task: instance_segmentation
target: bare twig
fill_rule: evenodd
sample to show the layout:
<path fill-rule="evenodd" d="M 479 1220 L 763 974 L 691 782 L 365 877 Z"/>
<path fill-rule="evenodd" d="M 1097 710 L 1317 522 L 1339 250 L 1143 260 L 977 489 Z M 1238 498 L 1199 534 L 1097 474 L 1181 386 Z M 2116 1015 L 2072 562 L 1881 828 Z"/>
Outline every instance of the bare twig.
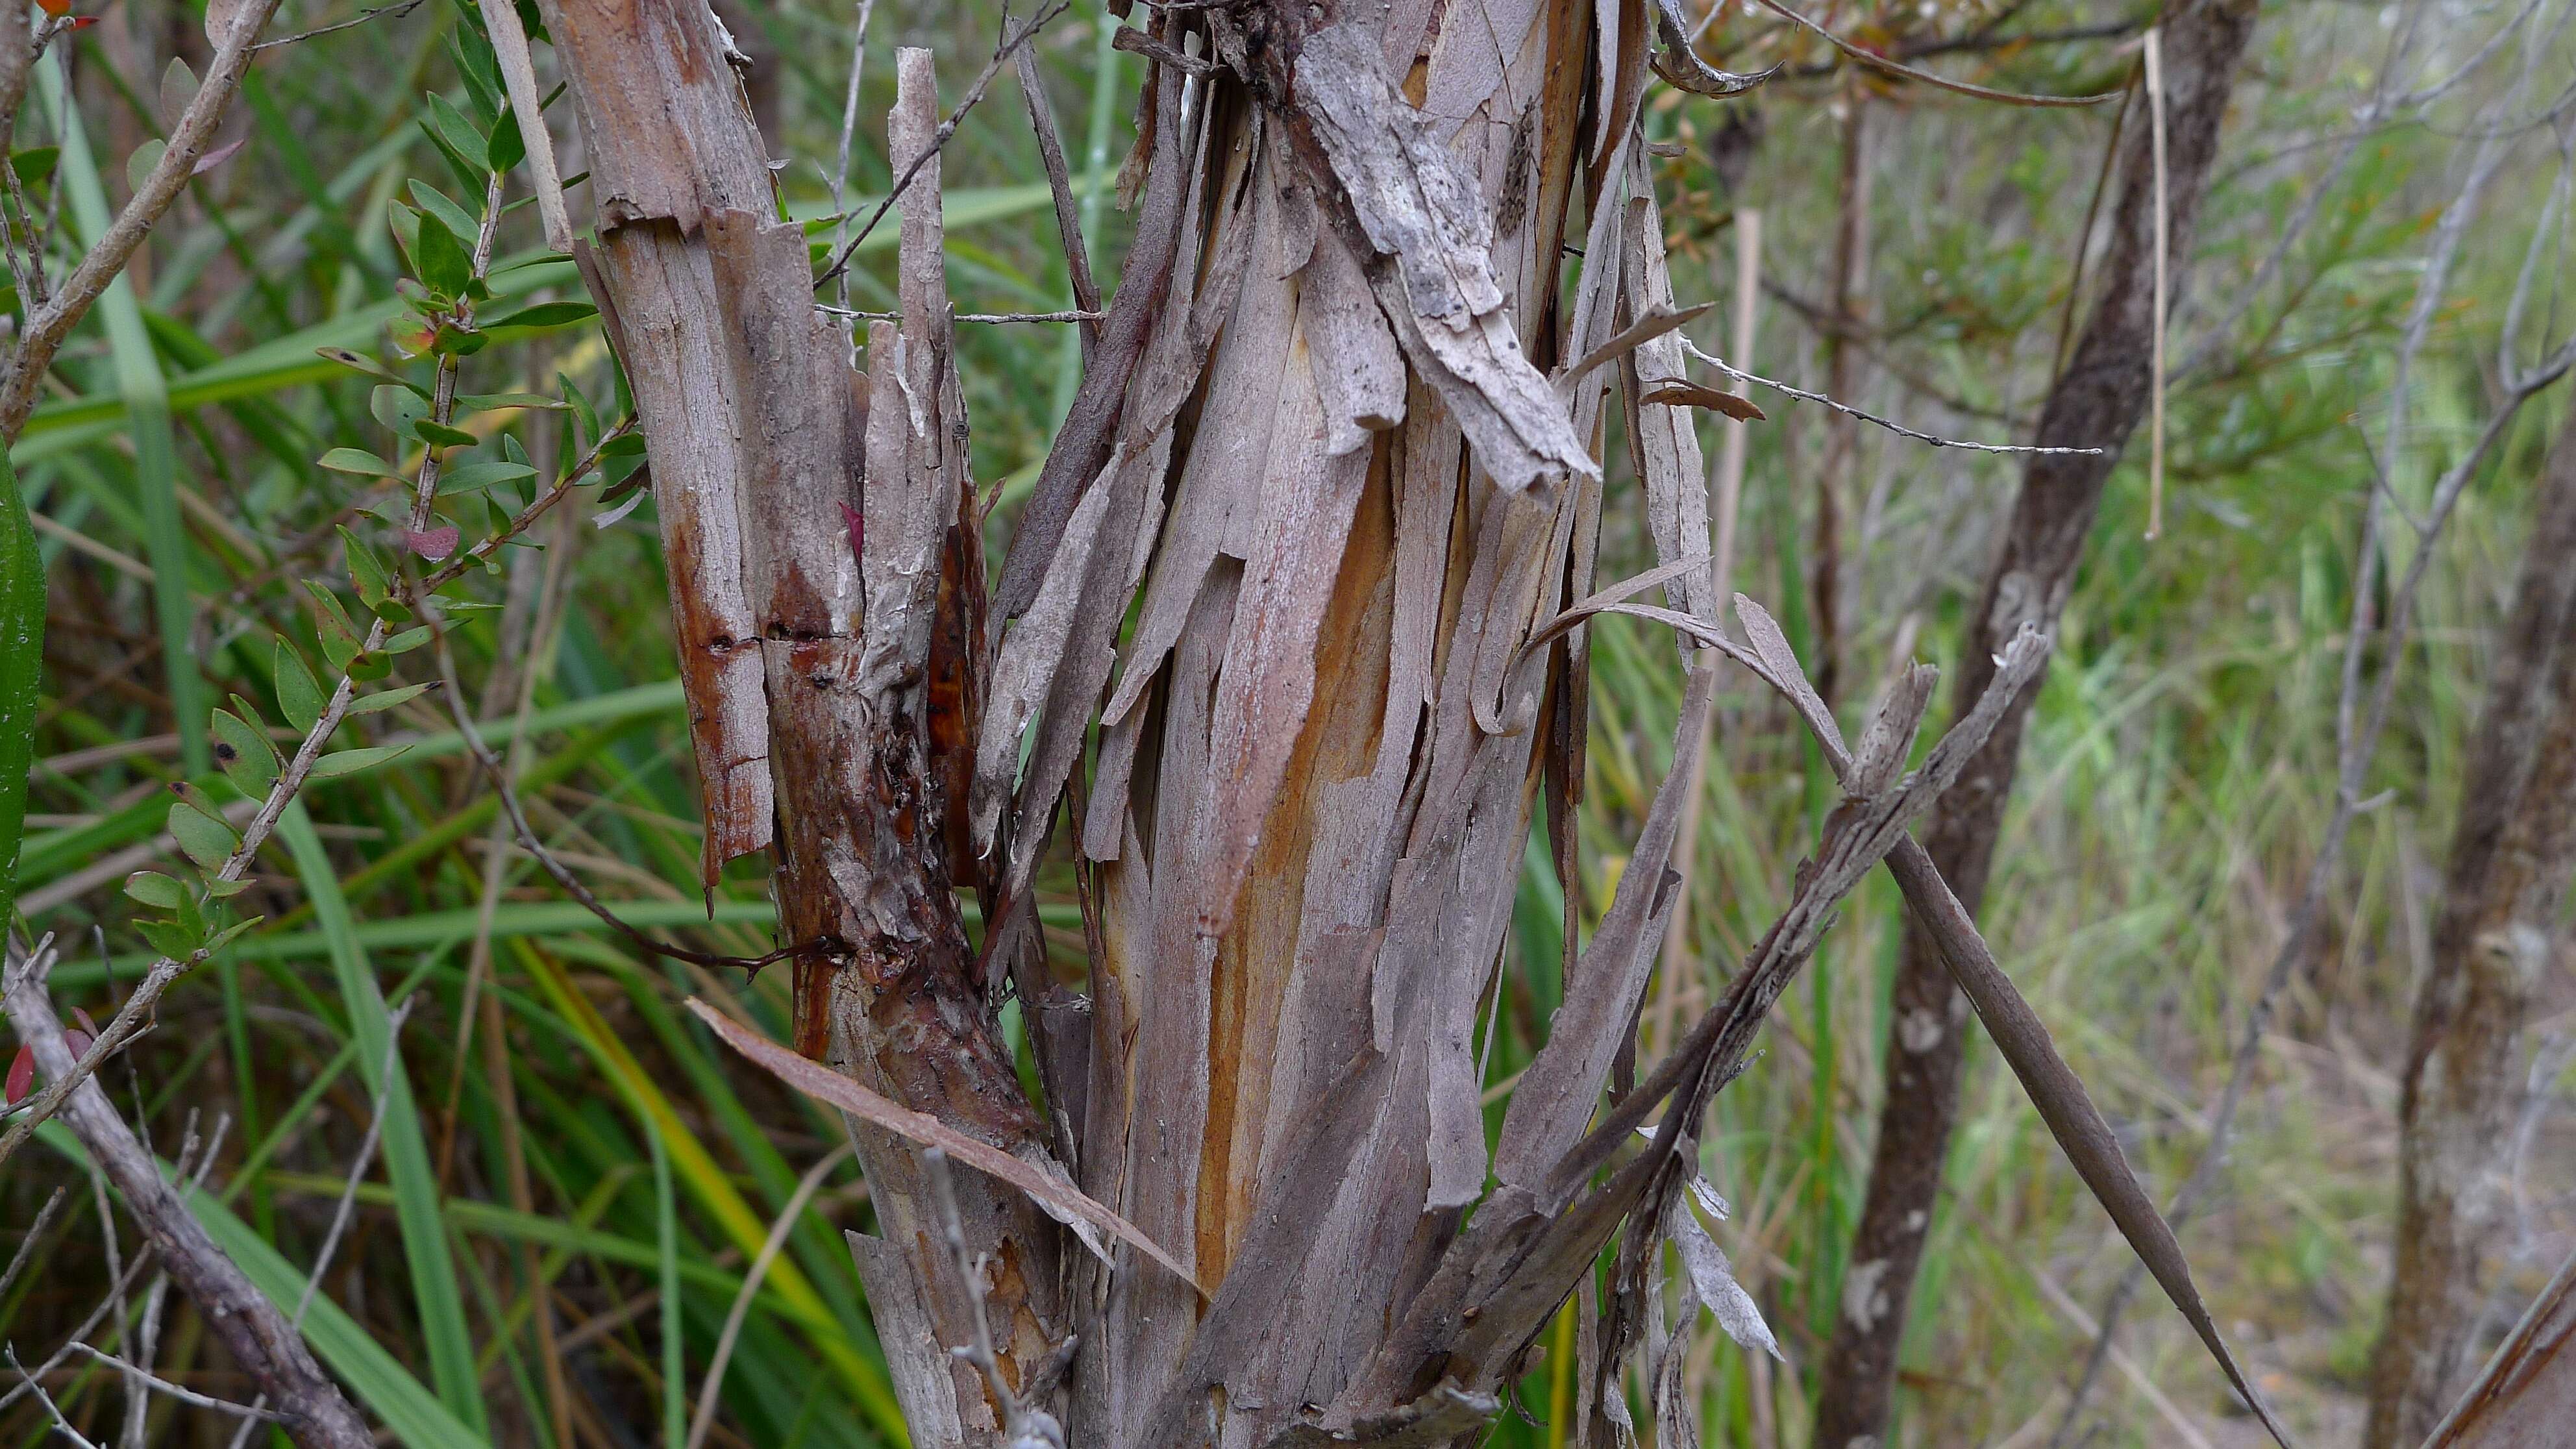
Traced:
<path fill-rule="evenodd" d="M 543 94 L 536 77 L 525 31 L 513 0 L 484 0 L 481 6 L 497 62 L 505 83 L 511 112 L 519 128 L 548 248 L 558 253 L 570 253 L 574 241 L 550 135 L 542 113 Z"/>
<path fill-rule="evenodd" d="M 2166 442 L 2166 338 L 2169 302 L 2170 209 L 2168 197 L 2167 136 L 2159 28 L 2149 28 L 2143 39 L 2144 90 L 2150 133 L 2153 174 L 2153 269 L 2151 327 L 2150 427 L 2150 500 L 2146 539 L 2155 540 L 2162 532 Z"/>
<path fill-rule="evenodd" d="M 2034 107 L 2070 107 L 2087 106 L 2117 99 L 2122 92 L 2115 91 L 2081 96 L 2045 96 L 2002 91 L 1945 78 L 1912 67 L 1843 39 L 1827 28 L 1775 0 L 1757 0 L 1761 5 L 1818 37 L 1850 59 L 1869 68 L 1975 98 L 2012 105 Z"/>
<path fill-rule="evenodd" d="M 0 1272 L 0 1299 L 4 1297 L 27 1263 L 33 1260 L 35 1248 L 60 1212 L 67 1198 L 68 1188 L 57 1187 L 24 1235 L 5 1272 Z"/>
<path fill-rule="evenodd" d="M 837 279 L 843 274 L 853 253 L 903 194 L 925 166 L 940 153 L 966 115 L 974 109 L 1010 58 L 1033 38 L 1039 30 L 1070 7 L 1071 0 L 1057 0 L 1006 37 L 964 95 L 957 107 L 937 126 L 927 147 L 912 159 L 860 229 L 836 250 L 816 283 Z"/>
<path fill-rule="evenodd" d="M 116 1369 L 129 1379 L 182 1403 L 248 1419 L 251 1425 L 281 1420 L 284 1416 L 256 1405 L 245 1405 L 209 1396 L 162 1378 L 126 1360 L 80 1340 L 69 1345 L 70 1349 Z"/>
<path fill-rule="evenodd" d="M 2105 449 L 2087 448 L 1997 444 L 1948 438 L 1913 429 L 1832 398 L 1742 370 L 1709 353 L 1685 337 L 1683 346 L 1701 362 L 1737 380 L 1762 386 L 1797 399 L 1823 405 L 1896 434 L 1938 448 L 1955 448 L 1997 454 L 2101 455 Z"/>
<path fill-rule="evenodd" d="M 373 1440 L 363 1421 L 307 1350 L 296 1331 L 219 1247 L 93 1081 L 82 1081 L 62 1110 L 63 1120 L 99 1169 L 110 1178 L 167 1270 L 198 1305 L 202 1318 L 242 1368 L 281 1408 L 281 1422 L 299 1444 L 337 1449 L 372 1449 Z M 48 1078 L 67 1079 L 75 1066 L 43 982 L 54 955 L 45 949 L 0 971 L 0 1005 Z"/>
<path fill-rule="evenodd" d="M 264 51 L 363 25 L 381 18 L 400 19 L 417 8 L 423 0 L 402 0 L 402 3 L 365 10 L 352 18 L 262 42 L 252 47 L 253 52 Z"/>
<path fill-rule="evenodd" d="M 467 710 L 444 628 L 436 636 L 436 652 L 450 709 L 469 752 L 482 768 L 521 845 L 569 896 L 637 947 L 653 955 L 707 967 L 738 967 L 754 972 L 767 965 L 803 954 L 810 948 L 805 943 L 792 944 L 753 958 L 701 951 L 662 942 L 615 914 L 543 843 L 530 823 L 503 762 L 491 751 Z"/>
<path fill-rule="evenodd" d="M 14 442 L 26 424 L 56 352 L 176 200 L 211 141 L 250 64 L 256 38 L 278 7 L 279 0 L 244 0 L 210 62 L 200 88 L 169 133 L 166 149 L 116 218 L 51 297 L 27 317 L 18 349 L 0 383 L 0 442 Z"/>
<path fill-rule="evenodd" d="M 52 1421 L 56 1429 L 80 1449 L 99 1449 L 96 1445 L 78 1432 L 70 1423 L 56 1403 L 34 1375 L 30 1374 L 19 1361 L 12 1347 L 0 1347 L 0 1353 L 5 1355 L 11 1367 L 20 1377 L 25 1387 L 32 1390 Z"/>
<path fill-rule="evenodd" d="M 953 314 L 951 321 L 977 324 L 1078 323 L 1088 328 L 1108 315 L 1103 311 L 1087 308 L 1068 310 L 1008 313 L 971 313 Z M 901 314 L 896 312 L 863 310 L 818 303 L 817 310 L 834 316 L 873 321 L 901 321 Z"/>
<path fill-rule="evenodd" d="M 990 1395 L 1001 1411 L 1003 1449 L 1064 1449 L 1064 1430 L 1052 1414 L 1025 1401 L 1015 1393 L 1001 1371 L 991 1338 L 983 1265 L 969 1250 L 946 1151 L 934 1146 L 923 1149 L 921 1161 L 933 1188 L 933 1202 L 938 1211 L 939 1226 L 967 1299 L 973 1338 L 969 1344 L 949 1350 L 974 1365 L 985 1378 Z"/>

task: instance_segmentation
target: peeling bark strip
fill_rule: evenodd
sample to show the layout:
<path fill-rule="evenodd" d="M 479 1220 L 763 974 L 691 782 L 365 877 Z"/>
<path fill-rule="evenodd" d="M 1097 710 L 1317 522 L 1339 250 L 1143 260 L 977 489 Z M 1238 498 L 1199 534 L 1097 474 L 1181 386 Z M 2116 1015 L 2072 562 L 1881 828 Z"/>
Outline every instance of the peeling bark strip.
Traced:
<path fill-rule="evenodd" d="M 546 15 L 594 157 L 600 302 L 616 316 L 660 494 L 684 676 L 709 799 L 709 870 L 739 850 L 774 844 L 781 934 L 798 945 L 795 1044 L 878 1094 L 1060 1178 L 978 982 L 950 879 L 945 753 L 960 741 L 933 718 L 969 708 L 977 662 L 964 644 L 981 578 L 947 577 L 971 494 L 942 263 L 935 159 L 902 199 L 901 322 L 872 328 L 866 378 L 848 368 L 848 337 L 816 310 L 802 228 L 777 218 L 762 147 L 703 0 L 553 0 Z M 1059 1226 L 1016 1190 L 980 1176 L 958 1186 L 968 1243 L 994 1266 L 986 1294 L 1004 1372 L 1022 1376 L 1064 1338 Z M 859 1128 L 858 1142 L 890 1248 L 868 1270 L 907 1276 L 876 1297 L 881 1332 L 943 1344 L 968 1343 L 967 1300 L 931 1222 L 915 1148 L 883 1129 Z M 929 1443 L 989 1438 L 997 1419 L 974 1369 L 942 1362 L 943 1372 L 904 1383 L 905 1410 Z M 889 152 L 902 167 L 927 150 L 938 121 L 930 54 L 901 51 Z M 857 558 L 848 510 L 861 514 Z"/>
<path fill-rule="evenodd" d="M 1295 73 L 1296 94 L 1368 239 L 1388 265 L 1371 268 L 1373 284 L 1411 360 L 1465 430 L 1478 462 L 1507 491 L 1523 490 L 1571 476 L 1598 477 L 1599 469 L 1560 401 L 1521 351 L 1491 259 L 1493 225 L 1472 182 L 1462 175 L 1430 125 L 1392 93 L 1382 73 L 1382 42 L 1346 23 L 1306 37 Z"/>
<path fill-rule="evenodd" d="M 2468 762 L 2427 976 L 2419 985 L 2401 1100 L 2399 1211 L 2387 1323 L 2374 1358 L 2365 1449 L 2404 1449 L 2422 1442 L 2451 1402 L 2466 1372 L 2471 1341 L 2493 1287 L 2489 1270 L 2501 1234 L 2510 1229 L 2515 1133 L 2527 1096 L 2522 1032 L 2540 984 L 2554 964 L 2556 923 L 2576 860 L 2576 565 L 2576 425 L 2563 428 L 2541 479 L 2513 610 L 2498 632 L 2492 681 Z"/>
<path fill-rule="evenodd" d="M 1996 648 L 2026 623 L 2052 632 L 2072 589 L 2083 548 L 2121 446 L 2145 411 L 2149 390 L 2155 178 L 2143 126 L 2123 146 L 2121 183 L 2101 292 L 2068 365 L 2049 392 L 2034 441 L 2040 445 L 2099 448 L 2101 453 L 2034 455 L 1969 630 L 1955 687 L 1961 707 L 1982 693 Z M 1968 1012 L 1935 941 L 1919 922 L 1909 922 L 1891 1000 L 1883 1103 L 1865 1207 L 1847 1262 L 1873 1275 L 1836 1321 L 1818 1400 L 1818 1449 L 1846 1449 L 1885 1441 L 1910 1296 L 1937 1202 L 1937 1191 L 1959 1100 Z M 2167 171 L 2173 253 L 2187 257 L 2235 74 L 2256 20 L 2250 0 L 2188 0 L 2162 22 L 2169 115 Z M 1983 900 L 2032 694 L 2017 699 L 1980 756 L 1931 816 L 1923 835 L 1929 862 L 1972 913 Z"/>

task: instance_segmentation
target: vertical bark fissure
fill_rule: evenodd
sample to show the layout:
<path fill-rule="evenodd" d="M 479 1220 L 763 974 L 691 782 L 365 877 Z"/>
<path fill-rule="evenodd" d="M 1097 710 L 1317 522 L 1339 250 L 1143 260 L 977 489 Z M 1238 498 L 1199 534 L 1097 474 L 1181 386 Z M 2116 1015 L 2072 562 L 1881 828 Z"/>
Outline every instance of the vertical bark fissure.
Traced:
<path fill-rule="evenodd" d="M 2527 1095 L 2521 1036 L 2538 988 L 2558 956 L 2557 917 L 2576 863 L 2576 567 L 2576 425 L 2563 430 L 2544 469 L 2511 614 L 2498 634 L 2491 683 L 2469 757 L 2427 972 L 2418 988 L 2400 1101 L 2399 1209 L 2387 1322 L 2374 1357 L 2365 1449 L 2393 1449 L 2422 1442 L 2449 1407 L 2470 1365 L 2471 1337 L 2485 1313 L 2498 1241 L 2509 1222 L 2515 1129 Z"/>
<path fill-rule="evenodd" d="M 2149 400 L 2154 176 L 2143 126 L 2127 133 L 2101 295 L 2043 409 L 2035 440 L 2038 445 L 2103 449 L 2100 455 L 2044 454 L 2033 457 L 1968 631 L 1954 685 L 1957 710 L 1978 698 L 1992 678 L 1994 653 L 2025 623 L 2052 633 L 2069 596 L 2105 485 Z M 1882 1107 L 1869 1184 L 1818 1398 L 1818 1449 L 1854 1449 L 1884 1440 L 1914 1278 L 1929 1231 L 1960 1090 L 1968 1008 L 1929 934 L 1909 920 L 1892 994 Z M 2173 248 L 2187 256 L 2238 65 L 2255 23 L 2255 8 L 2244 0 L 2194 0 L 2163 20 L 2169 111 L 2167 187 Z M 1983 899 L 2036 683 L 2020 695 L 1924 829 L 1924 846 L 1941 875 L 1973 912 Z"/>

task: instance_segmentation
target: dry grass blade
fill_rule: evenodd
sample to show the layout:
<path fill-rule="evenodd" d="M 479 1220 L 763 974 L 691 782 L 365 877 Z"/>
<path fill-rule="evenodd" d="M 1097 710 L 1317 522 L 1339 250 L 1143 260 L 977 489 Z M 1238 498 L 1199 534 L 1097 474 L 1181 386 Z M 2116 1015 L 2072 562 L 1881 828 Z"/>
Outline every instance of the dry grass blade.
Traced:
<path fill-rule="evenodd" d="M 2561 1443 L 2568 1424 L 2576 1421 L 2576 1258 L 2571 1258 L 2530 1306 L 2472 1386 L 2429 1437 L 2423 1449 L 2545 1449 Z"/>
<path fill-rule="evenodd" d="M 1014 1187 L 1051 1210 L 1078 1219 L 1122 1240 L 1195 1288 L 1200 1285 L 1180 1263 L 1126 1219 L 1073 1187 L 1069 1182 L 924 1114 L 904 1107 L 792 1051 L 757 1036 L 699 998 L 690 999 L 688 1008 L 727 1044 L 798 1091 L 919 1144 L 941 1148 L 955 1158 Z"/>

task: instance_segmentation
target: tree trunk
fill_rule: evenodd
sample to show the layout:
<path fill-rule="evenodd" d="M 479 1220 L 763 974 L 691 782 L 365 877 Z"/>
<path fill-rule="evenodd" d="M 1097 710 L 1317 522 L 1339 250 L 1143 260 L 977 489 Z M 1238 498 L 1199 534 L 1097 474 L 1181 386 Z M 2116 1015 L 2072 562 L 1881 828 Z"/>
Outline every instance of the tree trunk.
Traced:
<path fill-rule="evenodd" d="M 550 0 L 545 13 L 592 155 L 599 241 L 580 258 L 634 388 L 653 468 L 682 669 L 708 811 L 707 882 L 728 857 L 771 847 L 782 935 L 795 949 L 796 1044 L 881 1093 L 1017 1155 L 1048 1162 L 1045 1130 L 1025 1098 L 981 987 L 952 888 L 934 748 L 931 647 L 942 607 L 962 607 L 974 590 L 940 588 L 951 531 L 974 516 L 940 251 L 935 161 L 905 196 L 900 323 L 871 330 L 872 376 L 851 372 L 848 334 L 817 311 L 804 231 L 778 217 L 764 150 L 705 0 Z M 863 1126 L 857 1137 L 883 1236 L 856 1244 L 878 1325 L 914 1431 L 927 1444 L 990 1437 L 1000 1422 L 974 1370 L 945 1352 L 971 1340 L 968 1299 L 950 1263 L 914 1147 Z M 1016 1380 L 1066 1338 L 1058 1227 L 1021 1194 L 976 1173 L 957 1182 L 969 1246 L 983 1256 L 1001 1366 Z M 899 169 L 928 147 L 937 119 L 928 52 L 902 53 L 891 156 Z"/>
<path fill-rule="evenodd" d="M 2511 1180 L 2518 1121 L 2527 1098 L 2522 1032 L 2539 986 L 2556 959 L 2560 907 L 2576 864 L 2576 564 L 2576 424 L 2563 429 L 2543 474 L 2512 613 L 2499 634 L 2491 684 L 2468 764 L 2427 975 L 2419 985 L 2401 1098 L 2399 1212 L 2387 1323 L 2374 1357 L 2366 1447 L 2403 1449 L 2423 1442 L 2457 1395 L 2493 1285 L 2488 1268 L 2514 1205 Z"/>
<path fill-rule="evenodd" d="M 2073 353 L 2045 402 L 2034 441 L 2042 446 L 2103 448 L 2101 455 L 2035 454 L 1969 628 L 1954 689 L 1959 712 L 1984 693 L 2001 645 L 2026 623 L 2053 632 L 2073 586 L 2083 547 L 2121 448 L 2147 408 L 2150 394 L 2155 181 L 2148 124 L 2127 129 L 2101 291 Z M 1958 1106 L 1968 1011 L 1933 941 L 1910 919 L 1891 998 L 1883 1104 L 1868 1190 L 1821 1384 L 1816 1442 L 1820 1449 L 1854 1449 L 1884 1441 L 1909 1303 Z M 2189 0 L 2162 20 L 2171 251 L 2178 265 L 2188 251 L 2238 64 L 2256 21 L 2249 0 Z M 2019 695 L 1959 783 L 1936 807 L 1924 837 L 1928 855 L 1963 903 L 1976 909 L 1987 882 L 2036 682 Z"/>

